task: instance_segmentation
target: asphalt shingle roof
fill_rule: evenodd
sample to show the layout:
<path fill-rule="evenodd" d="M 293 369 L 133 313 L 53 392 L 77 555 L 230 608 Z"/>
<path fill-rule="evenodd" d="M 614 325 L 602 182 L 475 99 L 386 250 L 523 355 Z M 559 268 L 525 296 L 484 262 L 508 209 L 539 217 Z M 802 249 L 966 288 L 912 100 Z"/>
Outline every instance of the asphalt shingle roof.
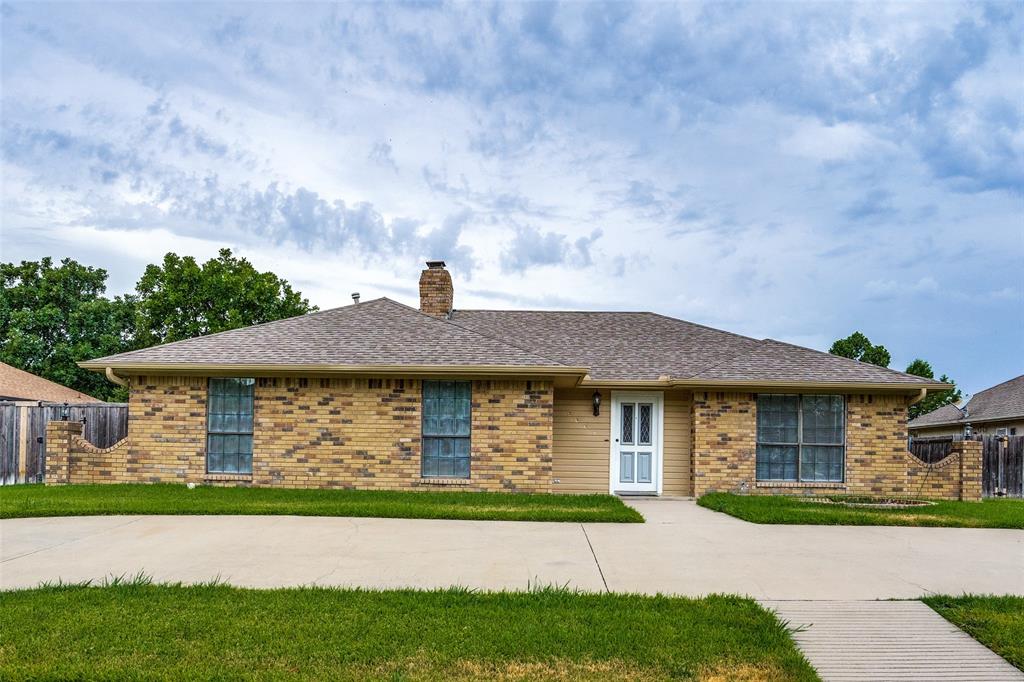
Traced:
<path fill-rule="evenodd" d="M 502 339 L 567 364 L 589 366 L 591 378 L 598 379 L 656 380 L 661 377 L 686 378 L 709 365 L 728 360 L 738 354 L 752 350 L 760 343 L 753 339 L 653 313 L 457 310 L 451 314 L 451 322 Z"/>
<path fill-rule="evenodd" d="M 1024 418 L 1024 374 L 997 385 L 979 392 L 973 396 L 962 410 L 952 406 L 945 406 L 911 420 L 908 425 L 909 429 L 927 426 L 1019 418 Z"/>
<path fill-rule="evenodd" d="M 560 366 L 557 362 L 501 341 L 452 324 L 386 298 L 367 302 L 133 351 L 91 361 L 87 365 L 116 367 L 137 364 L 293 365 L 496 366 Z"/>
<path fill-rule="evenodd" d="M 773 340 L 759 340 L 648 312 L 588 312 L 457 310 L 451 314 L 451 322 L 510 342 L 564 363 L 590 367 L 591 378 L 597 380 L 656 380 L 660 378 L 706 380 L 710 382 L 772 381 L 858 383 L 925 384 L 928 380 L 893 370 Z"/>
<path fill-rule="evenodd" d="M 4 363 L 0 362 L 0 400 L 22 400 L 67 403 L 101 402 L 96 398 Z"/>
<path fill-rule="evenodd" d="M 358 366 L 502 367 L 581 368 L 597 381 L 654 381 L 662 379 L 720 382 L 812 382 L 923 385 L 929 380 L 772 340 L 759 340 L 648 312 L 594 312 L 454 310 L 447 320 L 432 317 L 384 297 L 368 302 L 102 358 L 84 364 L 92 368 L 165 365 Z"/>

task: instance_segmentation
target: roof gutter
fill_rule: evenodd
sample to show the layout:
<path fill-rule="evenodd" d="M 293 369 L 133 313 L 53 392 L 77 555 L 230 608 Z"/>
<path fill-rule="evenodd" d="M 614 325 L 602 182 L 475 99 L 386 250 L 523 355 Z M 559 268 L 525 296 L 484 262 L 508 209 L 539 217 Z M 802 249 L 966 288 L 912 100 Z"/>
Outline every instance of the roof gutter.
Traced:
<path fill-rule="evenodd" d="M 430 375 L 457 376 L 560 376 L 581 377 L 587 373 L 587 368 L 560 366 L 453 365 L 335 365 L 313 364 L 228 364 L 175 363 L 141 364 L 121 365 L 115 369 L 123 374 L 173 374 L 206 375 L 220 374 L 273 376 L 280 375 L 312 374 L 316 375 L 391 376 Z M 128 384 L 124 378 L 114 373 L 114 367 L 92 361 L 84 361 L 77 364 L 84 369 L 105 372 L 110 380 L 123 385 Z"/>
<path fill-rule="evenodd" d="M 110 381 L 121 386 L 127 387 L 129 383 L 126 379 L 117 375 L 114 371 L 113 368 L 108 366 L 104 370 L 106 378 Z"/>
<path fill-rule="evenodd" d="M 888 391 L 916 391 L 920 394 L 914 398 L 914 403 L 923 399 L 929 390 L 947 390 L 954 387 L 948 384 L 928 384 L 879 382 L 823 382 L 780 380 L 765 380 L 761 381 L 741 380 L 672 379 L 666 376 L 660 377 L 656 380 L 627 380 L 617 381 L 595 380 L 588 374 L 577 383 L 581 387 L 657 388 L 726 389 L 740 390 L 745 389 L 766 389 L 792 391 L 821 390 Z"/>

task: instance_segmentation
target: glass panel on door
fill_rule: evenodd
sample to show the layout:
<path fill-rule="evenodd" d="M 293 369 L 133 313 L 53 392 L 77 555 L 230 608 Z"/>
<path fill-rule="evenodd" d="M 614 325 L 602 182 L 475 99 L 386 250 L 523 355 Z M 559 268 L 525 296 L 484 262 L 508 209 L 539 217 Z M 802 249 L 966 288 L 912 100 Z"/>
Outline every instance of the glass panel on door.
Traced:
<path fill-rule="evenodd" d="M 632 444 L 635 442 L 634 437 L 634 418 L 635 404 L 629 403 L 623 403 L 621 406 L 621 442 L 624 444 Z"/>

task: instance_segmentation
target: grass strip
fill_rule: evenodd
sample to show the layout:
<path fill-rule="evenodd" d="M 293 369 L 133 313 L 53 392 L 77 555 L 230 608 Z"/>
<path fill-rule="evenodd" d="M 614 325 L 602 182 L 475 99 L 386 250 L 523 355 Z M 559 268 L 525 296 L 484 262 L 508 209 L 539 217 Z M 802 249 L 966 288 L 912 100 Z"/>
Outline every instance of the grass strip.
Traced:
<path fill-rule="evenodd" d="M 935 611 L 1024 672 L 1024 596 L 1002 596 L 968 595 L 959 596 L 937 595 L 922 600 Z"/>
<path fill-rule="evenodd" d="M 143 485 L 112 484 L 57 486 L 25 485 L 0 487 L 0 518 L 142 514 L 165 515 L 288 515 L 525 521 L 596 522 L 643 522 L 643 516 L 616 497 L 609 495 L 561 495 L 543 494 L 417 491 L 369 491 L 326 489 L 284 489 L 199 486 L 191 490 L 184 485 L 164 484 Z"/>
<path fill-rule="evenodd" d="M 717 595 L 699 599 L 582 593 L 550 587 L 524 592 L 479 593 L 463 589 L 435 591 L 380 591 L 322 588 L 256 590 L 217 585 L 154 585 L 141 578 L 102 586 L 66 585 L 0 593 L 0 668 L 4 679 L 223 679 L 560 680 L 816 680 L 816 674 L 796 648 L 785 625 L 750 599 Z"/>
<path fill-rule="evenodd" d="M 852 525 L 927 526 L 978 528 L 1001 528 L 1024 529 L 1024 500 L 1006 499 L 988 499 L 978 502 L 940 501 L 928 506 L 889 509 L 849 507 L 838 504 L 821 504 L 796 497 L 778 496 L 746 496 L 727 493 L 710 493 L 700 498 L 698 502 L 701 506 L 751 522 L 765 524 Z"/>

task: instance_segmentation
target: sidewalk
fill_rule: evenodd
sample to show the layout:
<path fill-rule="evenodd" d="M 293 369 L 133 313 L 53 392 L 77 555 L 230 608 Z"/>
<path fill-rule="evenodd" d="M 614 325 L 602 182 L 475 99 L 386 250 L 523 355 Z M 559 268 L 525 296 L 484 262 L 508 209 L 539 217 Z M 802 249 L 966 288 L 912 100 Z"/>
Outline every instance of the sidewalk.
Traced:
<path fill-rule="evenodd" d="M 1024 594 L 1024 531 L 979 529 L 755 525 L 678 500 L 632 500 L 648 520 L 643 524 L 589 524 L 270 516 L 158 516 L 13 519 L 0 521 L 0 588 L 32 587 L 42 581 L 77 581 L 144 572 L 158 581 L 206 581 L 217 578 L 239 586 L 268 587 L 319 584 L 387 588 L 464 586 L 481 589 L 524 589 L 531 583 L 567 585 L 584 590 L 701 595 L 714 592 L 737 593 L 763 599 L 817 599 L 852 600 L 918 597 L 927 593 L 963 593 Z"/>

